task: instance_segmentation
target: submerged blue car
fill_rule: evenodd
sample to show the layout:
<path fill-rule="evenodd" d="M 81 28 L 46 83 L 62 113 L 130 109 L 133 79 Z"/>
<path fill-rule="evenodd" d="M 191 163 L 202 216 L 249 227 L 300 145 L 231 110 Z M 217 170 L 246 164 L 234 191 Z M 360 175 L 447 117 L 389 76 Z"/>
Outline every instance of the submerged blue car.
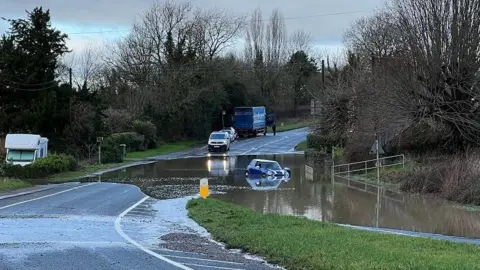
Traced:
<path fill-rule="evenodd" d="M 253 159 L 249 164 L 245 172 L 245 177 L 250 179 L 263 178 L 289 179 L 291 174 L 291 170 L 286 167 L 282 169 L 282 168 L 277 161 L 271 160 L 257 159 Z"/>

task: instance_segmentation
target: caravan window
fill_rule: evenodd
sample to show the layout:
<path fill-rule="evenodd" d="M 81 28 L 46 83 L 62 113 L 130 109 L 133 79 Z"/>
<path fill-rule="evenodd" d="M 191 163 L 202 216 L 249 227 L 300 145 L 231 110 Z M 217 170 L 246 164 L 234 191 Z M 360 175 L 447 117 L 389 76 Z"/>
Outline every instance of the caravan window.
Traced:
<path fill-rule="evenodd" d="M 34 159 L 34 151 L 32 150 L 8 150 L 7 159 L 9 161 L 33 161 Z"/>

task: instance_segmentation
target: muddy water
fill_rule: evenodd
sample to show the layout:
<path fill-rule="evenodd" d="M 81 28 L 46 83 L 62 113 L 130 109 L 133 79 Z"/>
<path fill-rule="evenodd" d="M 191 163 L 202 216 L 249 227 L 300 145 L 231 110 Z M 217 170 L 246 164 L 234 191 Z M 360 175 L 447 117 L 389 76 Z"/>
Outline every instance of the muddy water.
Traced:
<path fill-rule="evenodd" d="M 446 201 L 427 197 L 420 197 L 379 189 L 378 187 L 341 178 L 332 182 L 330 175 L 324 168 L 314 168 L 314 181 L 307 180 L 305 170 L 305 160 L 303 155 L 288 155 L 248 156 L 229 157 L 218 156 L 177 160 L 168 160 L 141 166 L 134 167 L 115 173 L 103 175 L 101 181 L 111 181 L 136 184 L 147 194 L 160 199 L 164 199 L 199 194 L 199 178 L 208 177 L 212 197 L 241 205 L 263 213 L 274 213 L 304 216 L 313 219 L 338 223 L 415 231 L 476 238 L 480 238 L 480 211 L 450 203 Z M 281 166 L 290 168 L 293 172 L 289 181 L 280 181 L 270 184 L 268 190 L 256 190 L 255 185 L 245 179 L 244 173 L 248 162 L 254 158 L 275 159 Z"/>

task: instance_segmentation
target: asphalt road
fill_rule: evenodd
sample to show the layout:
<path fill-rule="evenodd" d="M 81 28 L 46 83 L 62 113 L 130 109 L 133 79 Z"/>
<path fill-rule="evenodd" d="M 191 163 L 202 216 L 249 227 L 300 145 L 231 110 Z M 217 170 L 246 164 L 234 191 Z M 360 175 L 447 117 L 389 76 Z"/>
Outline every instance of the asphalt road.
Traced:
<path fill-rule="evenodd" d="M 267 136 L 260 135 L 255 138 L 240 138 L 233 142 L 229 151 L 225 152 L 219 152 L 209 153 L 206 145 L 196 148 L 186 150 L 175 153 L 151 157 L 146 160 L 139 161 L 122 166 L 121 168 L 125 168 L 154 162 L 159 160 L 174 159 L 191 157 L 231 155 L 265 155 L 272 154 L 293 153 L 296 145 L 305 140 L 308 133 L 308 127 L 284 132 L 278 132 L 275 136 L 271 133 L 267 133 Z M 112 169 L 105 169 L 88 175 L 88 177 L 93 177 L 119 169 L 117 167 Z"/>
<path fill-rule="evenodd" d="M 248 260 L 238 255 L 233 256 L 230 252 L 213 247 L 204 249 L 206 238 L 188 238 L 183 234 L 166 236 L 166 239 L 183 246 L 191 245 L 216 254 L 200 254 L 206 252 L 186 252 L 149 245 L 139 232 L 149 227 L 156 228 L 167 225 L 155 218 L 162 210 L 152 211 L 150 206 L 160 201 L 147 197 L 135 186 L 111 183 L 96 183 L 72 183 L 57 185 L 47 190 L 20 196 L 0 199 L 0 269 L 269 269 L 270 267 L 253 260 Z M 232 145 L 228 155 L 244 155 L 292 152 L 295 145 L 305 139 L 307 130 L 303 129 L 248 139 L 239 140 Z M 189 156 L 207 155 L 206 147 L 195 149 L 174 154 L 156 157 L 156 159 L 171 159 Z M 183 224 L 167 224 L 174 227 Z M 183 242 L 177 239 L 183 237 Z"/>
<path fill-rule="evenodd" d="M 300 129 L 277 133 L 275 136 L 271 133 L 267 133 L 267 136 L 260 135 L 255 138 L 239 138 L 231 144 L 230 150 L 225 153 L 217 152 L 209 153 L 206 147 L 202 147 L 195 152 L 190 153 L 191 156 L 218 155 L 257 155 L 278 154 L 295 152 L 294 147 L 305 139 L 308 132 L 308 127 Z"/>

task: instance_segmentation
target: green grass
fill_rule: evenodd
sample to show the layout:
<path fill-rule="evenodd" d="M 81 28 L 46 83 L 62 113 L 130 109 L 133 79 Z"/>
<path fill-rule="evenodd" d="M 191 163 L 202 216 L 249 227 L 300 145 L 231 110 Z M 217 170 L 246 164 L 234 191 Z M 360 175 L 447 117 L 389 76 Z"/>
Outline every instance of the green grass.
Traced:
<path fill-rule="evenodd" d="M 261 255 L 270 262 L 278 264 L 289 269 L 480 269 L 480 246 L 450 242 L 417 237 L 410 237 L 357 230 L 297 217 L 272 214 L 263 214 L 238 206 L 212 199 L 195 199 L 188 202 L 189 216 L 209 231 L 215 239 L 226 243 L 229 248 L 239 248 L 251 253 Z"/>
<path fill-rule="evenodd" d="M 53 175 L 49 177 L 49 178 L 45 180 L 48 183 L 62 183 L 67 182 L 76 181 L 81 178 L 88 174 L 101 170 L 114 168 L 131 163 L 131 161 L 124 161 L 126 162 L 119 163 L 97 164 L 81 165 L 81 169 L 76 171 L 71 171 Z"/>
<path fill-rule="evenodd" d="M 307 149 L 307 141 L 305 140 L 301 142 L 295 147 L 296 152 L 297 151 L 303 151 Z"/>
<path fill-rule="evenodd" d="M 31 186 L 29 183 L 21 180 L 5 178 L 1 178 L 3 179 L 0 179 L 0 192 L 6 192 L 17 189 L 24 188 Z"/>
<path fill-rule="evenodd" d="M 281 132 L 288 131 L 305 127 L 309 125 L 310 124 L 308 121 L 302 120 L 298 120 L 288 119 L 290 120 L 282 121 L 278 121 L 276 128 L 276 132 Z M 281 124 L 283 121 L 284 125 L 282 127 Z"/>
<path fill-rule="evenodd" d="M 147 151 L 131 152 L 126 154 L 126 159 L 140 159 L 170 153 L 185 150 L 192 147 L 199 142 L 188 141 L 184 141 L 182 142 L 164 144 L 154 149 L 146 150 Z"/>
<path fill-rule="evenodd" d="M 391 182 L 389 178 L 388 179 L 388 174 L 395 173 L 402 173 L 406 171 L 407 170 L 402 167 L 402 165 L 394 165 L 396 166 L 382 167 L 380 169 L 380 180 L 384 182 Z M 364 178 L 377 181 L 377 169 L 375 168 L 370 168 L 365 174 L 365 172 L 361 174 L 363 178 Z M 387 175 L 385 178 L 385 174 Z"/>

